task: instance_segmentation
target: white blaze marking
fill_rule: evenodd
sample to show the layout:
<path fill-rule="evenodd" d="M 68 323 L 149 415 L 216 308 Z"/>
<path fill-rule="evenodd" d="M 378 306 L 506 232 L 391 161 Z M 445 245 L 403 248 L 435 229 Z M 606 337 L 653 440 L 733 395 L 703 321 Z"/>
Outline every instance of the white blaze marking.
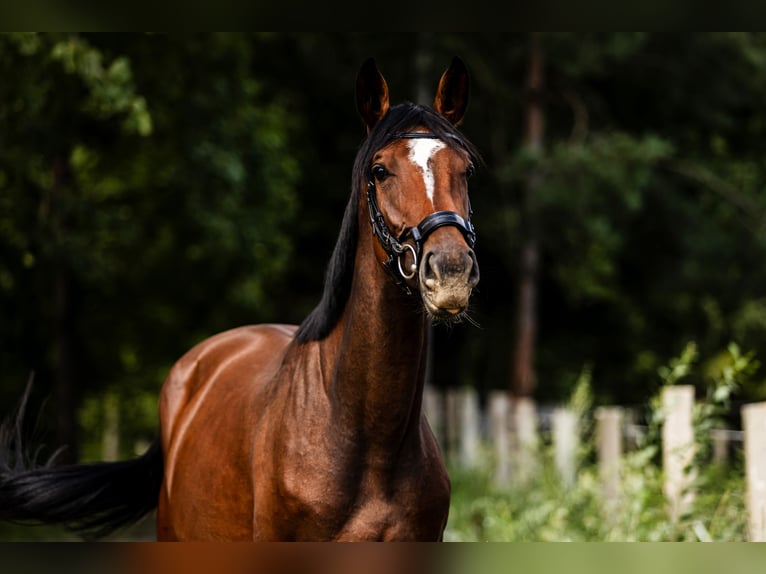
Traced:
<path fill-rule="evenodd" d="M 410 150 L 409 159 L 422 170 L 426 193 L 433 206 L 434 183 L 434 175 L 428 164 L 431 157 L 439 150 L 446 146 L 444 143 L 435 139 L 410 139 L 408 143 Z"/>

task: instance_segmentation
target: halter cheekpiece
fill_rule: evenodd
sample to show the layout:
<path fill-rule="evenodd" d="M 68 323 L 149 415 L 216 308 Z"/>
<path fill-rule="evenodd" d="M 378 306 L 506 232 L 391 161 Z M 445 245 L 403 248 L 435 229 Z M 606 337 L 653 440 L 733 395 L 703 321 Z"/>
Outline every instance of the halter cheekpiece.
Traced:
<path fill-rule="evenodd" d="M 421 258 L 423 244 L 431 233 L 442 226 L 454 226 L 462 233 L 468 245 L 473 248 L 477 239 L 474 227 L 470 220 L 472 213 L 469 200 L 469 218 L 465 219 L 454 211 L 437 211 L 425 217 L 418 225 L 406 228 L 398 237 L 394 237 L 387 225 L 377 202 L 375 182 L 370 176 L 367 186 L 367 200 L 371 227 L 381 246 L 388 256 L 383 264 L 398 285 L 408 294 L 414 293 L 407 282 L 417 274 Z M 402 132 L 394 135 L 392 139 L 442 139 L 432 132 Z M 403 267 L 402 258 L 409 252 L 414 260 L 405 270 Z"/>

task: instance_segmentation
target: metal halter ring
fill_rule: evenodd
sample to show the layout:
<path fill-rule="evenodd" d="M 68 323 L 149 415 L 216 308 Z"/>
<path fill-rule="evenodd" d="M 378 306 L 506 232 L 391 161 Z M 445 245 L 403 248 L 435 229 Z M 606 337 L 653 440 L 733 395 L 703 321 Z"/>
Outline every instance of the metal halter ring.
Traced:
<path fill-rule="evenodd" d="M 403 243 L 400 248 L 402 248 L 397 257 L 397 263 L 398 269 L 402 277 L 406 280 L 412 279 L 416 275 L 418 267 L 418 259 L 417 252 L 411 244 L 407 243 Z M 402 268 L 402 256 L 404 255 L 405 249 L 409 249 L 413 257 L 413 262 L 410 266 L 411 273 L 407 274 Z"/>

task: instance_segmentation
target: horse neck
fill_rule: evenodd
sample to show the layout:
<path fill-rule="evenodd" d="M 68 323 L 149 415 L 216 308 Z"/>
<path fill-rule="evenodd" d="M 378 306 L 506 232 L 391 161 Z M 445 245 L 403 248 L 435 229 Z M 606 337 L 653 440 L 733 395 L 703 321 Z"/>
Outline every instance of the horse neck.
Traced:
<path fill-rule="evenodd" d="M 416 295 L 406 295 L 375 258 L 369 222 L 361 222 L 351 294 L 342 318 L 333 334 L 328 339 L 328 347 L 333 357 L 328 391 L 337 409 L 336 414 L 339 419 L 347 421 L 352 429 L 361 429 L 377 442 L 398 441 L 409 431 L 417 429 L 420 418 L 425 372 L 426 351 L 428 342 L 427 320 Z"/>

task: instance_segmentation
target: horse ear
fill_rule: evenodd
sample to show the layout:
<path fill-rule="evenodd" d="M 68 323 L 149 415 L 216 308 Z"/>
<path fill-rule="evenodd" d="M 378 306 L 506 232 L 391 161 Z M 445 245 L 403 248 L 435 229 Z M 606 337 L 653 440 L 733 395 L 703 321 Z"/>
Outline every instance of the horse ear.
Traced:
<path fill-rule="evenodd" d="M 356 87 L 356 93 L 357 107 L 369 133 L 377 123 L 387 112 L 389 108 L 389 93 L 387 83 L 377 67 L 373 58 L 368 58 L 361 66 L 357 76 Z"/>
<path fill-rule="evenodd" d="M 433 107 L 454 125 L 460 124 L 467 108 L 470 88 L 470 82 L 467 68 L 462 59 L 456 56 L 440 78 Z"/>

